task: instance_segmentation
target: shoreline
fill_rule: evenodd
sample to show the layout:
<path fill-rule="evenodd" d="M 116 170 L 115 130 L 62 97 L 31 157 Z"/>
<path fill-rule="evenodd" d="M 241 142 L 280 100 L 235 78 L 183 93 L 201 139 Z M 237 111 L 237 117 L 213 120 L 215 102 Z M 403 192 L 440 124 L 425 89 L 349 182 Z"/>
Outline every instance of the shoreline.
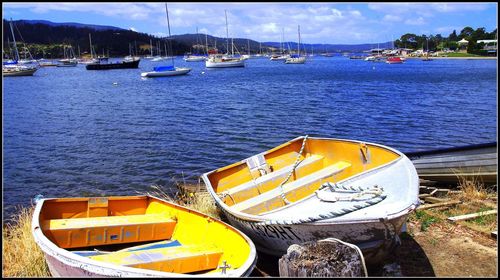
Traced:
<path fill-rule="evenodd" d="M 497 57 L 428 57 L 431 59 L 456 59 L 473 60 L 490 60 L 497 59 Z M 422 59 L 425 57 L 405 57 L 405 59 Z"/>

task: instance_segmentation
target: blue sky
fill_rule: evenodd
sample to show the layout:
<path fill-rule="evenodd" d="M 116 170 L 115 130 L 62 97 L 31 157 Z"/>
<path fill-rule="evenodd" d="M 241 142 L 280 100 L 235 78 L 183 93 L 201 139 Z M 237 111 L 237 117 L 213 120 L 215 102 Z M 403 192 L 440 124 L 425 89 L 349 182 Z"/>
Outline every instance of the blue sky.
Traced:
<path fill-rule="evenodd" d="M 179 2 L 168 4 L 171 29 L 172 34 L 196 33 L 197 27 L 199 32 L 226 38 L 226 30 L 224 9 L 228 12 L 229 37 L 248 38 L 258 41 L 280 41 L 283 28 L 285 40 L 298 41 L 297 25 L 300 25 L 302 43 L 352 44 L 386 42 L 397 38 L 406 33 L 448 36 L 454 29 L 459 33 L 466 25 L 475 28 L 484 27 L 488 33 L 497 28 L 497 2 L 454 2 L 425 3 L 419 2 L 382 3 L 376 2 L 318 2 L 312 3 L 290 2 L 211 2 Z M 58 22 L 73 22 L 102 25 L 109 25 L 160 36 L 168 34 L 164 2 L 114 2 L 98 3 L 80 2 L 12 3 L 2 2 L 3 19 L 37 19 Z"/>

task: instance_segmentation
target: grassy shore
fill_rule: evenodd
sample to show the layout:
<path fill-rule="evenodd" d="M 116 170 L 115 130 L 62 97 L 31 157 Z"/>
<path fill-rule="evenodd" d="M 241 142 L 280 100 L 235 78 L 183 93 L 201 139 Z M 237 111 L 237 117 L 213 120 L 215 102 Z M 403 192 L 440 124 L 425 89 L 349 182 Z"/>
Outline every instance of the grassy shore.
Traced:
<path fill-rule="evenodd" d="M 3 227 L 3 253 L 3 277 L 51 277 L 42 252 L 36 244 L 31 231 L 31 223 L 34 207 L 19 208 L 17 215 L 12 223 Z M 487 199 L 497 195 L 484 187 L 479 181 L 463 179 L 457 188 L 462 191 L 454 197 L 463 203 L 453 207 L 442 209 L 417 210 L 409 218 L 409 225 L 414 220 L 419 225 L 418 229 L 409 228 L 408 234 L 412 235 L 417 229 L 419 232 L 432 231 L 432 225 L 442 224 L 448 226 L 454 226 L 447 222 L 446 217 L 471 213 L 496 208 L 496 203 L 486 203 Z M 221 215 L 209 193 L 205 192 L 196 192 L 192 190 L 201 190 L 200 186 L 178 186 L 179 191 L 176 197 L 172 198 L 160 187 L 152 185 L 152 191 L 147 193 L 166 200 L 175 202 L 190 208 L 220 219 Z M 459 223 L 480 232 L 488 234 L 497 228 L 496 214 L 488 217 L 481 217 Z"/>

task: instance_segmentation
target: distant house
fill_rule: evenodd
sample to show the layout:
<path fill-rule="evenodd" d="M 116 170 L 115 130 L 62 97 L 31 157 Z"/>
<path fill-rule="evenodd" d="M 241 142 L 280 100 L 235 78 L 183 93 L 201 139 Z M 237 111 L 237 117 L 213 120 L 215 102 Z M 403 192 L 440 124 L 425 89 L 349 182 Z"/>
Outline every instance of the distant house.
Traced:
<path fill-rule="evenodd" d="M 496 39 L 494 40 L 478 40 L 477 43 L 484 43 L 483 51 L 484 50 L 486 50 L 488 54 L 496 54 L 497 52 L 497 41 Z"/>
<path fill-rule="evenodd" d="M 468 46 L 469 41 L 468 41 L 463 38 L 462 40 L 461 38 L 461 40 L 457 42 L 458 46 L 458 49 L 462 51 L 466 50 L 467 48 L 467 44 Z"/>

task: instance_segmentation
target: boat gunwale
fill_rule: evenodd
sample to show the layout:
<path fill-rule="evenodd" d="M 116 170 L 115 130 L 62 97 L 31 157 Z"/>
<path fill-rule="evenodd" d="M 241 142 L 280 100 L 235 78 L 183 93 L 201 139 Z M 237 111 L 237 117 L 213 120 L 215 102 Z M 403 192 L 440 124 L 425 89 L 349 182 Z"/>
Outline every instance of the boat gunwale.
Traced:
<path fill-rule="evenodd" d="M 152 276 L 175 277 L 226 277 L 249 276 L 253 270 L 257 262 L 257 255 L 255 246 L 252 240 L 237 228 L 219 219 L 215 219 L 207 215 L 196 210 L 185 207 L 175 203 L 170 202 L 152 195 L 144 195 L 140 196 L 110 196 L 107 198 L 128 198 L 135 199 L 152 198 L 166 203 L 170 206 L 177 207 L 188 212 L 208 218 L 213 222 L 221 223 L 225 226 L 241 236 L 247 243 L 250 248 L 249 256 L 245 261 L 238 269 L 226 271 L 226 274 L 212 272 L 203 274 L 189 274 L 166 272 L 154 270 L 123 266 L 113 264 L 95 260 L 73 253 L 73 252 L 59 247 L 49 239 L 45 235 L 42 230 L 39 219 L 42 208 L 45 201 L 62 200 L 65 198 L 43 198 L 37 201 L 33 214 L 31 228 L 36 243 L 41 248 L 44 255 L 48 255 L 64 265 L 90 273 L 94 273 L 100 276 L 128 276 Z M 88 199 L 91 197 L 76 197 L 71 199 Z"/>
<path fill-rule="evenodd" d="M 234 211 L 221 200 L 213 188 L 208 176 L 221 170 L 225 170 L 226 166 L 222 168 L 207 172 L 201 176 L 206 185 L 206 188 L 220 207 L 227 213 L 235 218 L 248 223 L 260 223 L 268 221 L 273 221 L 273 219 L 264 217 L 259 215 L 248 214 L 240 211 Z M 370 142 L 347 139 L 336 138 L 316 137 L 309 137 L 309 139 L 343 141 L 371 145 L 388 150 L 397 154 L 399 157 L 389 162 L 366 171 L 359 173 L 340 181 L 339 183 L 369 173 L 377 171 L 405 159 L 411 163 L 410 159 L 403 153 L 397 150 L 387 146 Z M 348 221 L 339 221 L 331 222 L 331 218 L 328 218 L 312 222 L 304 223 L 301 224 L 323 224 L 327 223 L 334 224 L 340 224 L 359 223 L 360 221 L 371 222 L 379 222 L 380 218 L 366 219 L 367 220 L 352 219 Z M 400 217 L 414 210 L 418 205 L 418 198 L 416 203 L 412 203 L 403 209 L 388 216 L 391 216 L 395 218 Z M 306 201 L 304 200 L 309 199 L 315 194 L 313 193 L 308 196 L 272 211 L 266 213 L 281 211 L 285 208 L 295 206 L 296 203 Z M 266 154 L 295 141 L 305 138 L 305 136 L 299 136 L 272 149 L 266 151 L 261 154 Z M 230 165 L 230 166 L 234 166 L 246 161 L 243 160 Z"/>

